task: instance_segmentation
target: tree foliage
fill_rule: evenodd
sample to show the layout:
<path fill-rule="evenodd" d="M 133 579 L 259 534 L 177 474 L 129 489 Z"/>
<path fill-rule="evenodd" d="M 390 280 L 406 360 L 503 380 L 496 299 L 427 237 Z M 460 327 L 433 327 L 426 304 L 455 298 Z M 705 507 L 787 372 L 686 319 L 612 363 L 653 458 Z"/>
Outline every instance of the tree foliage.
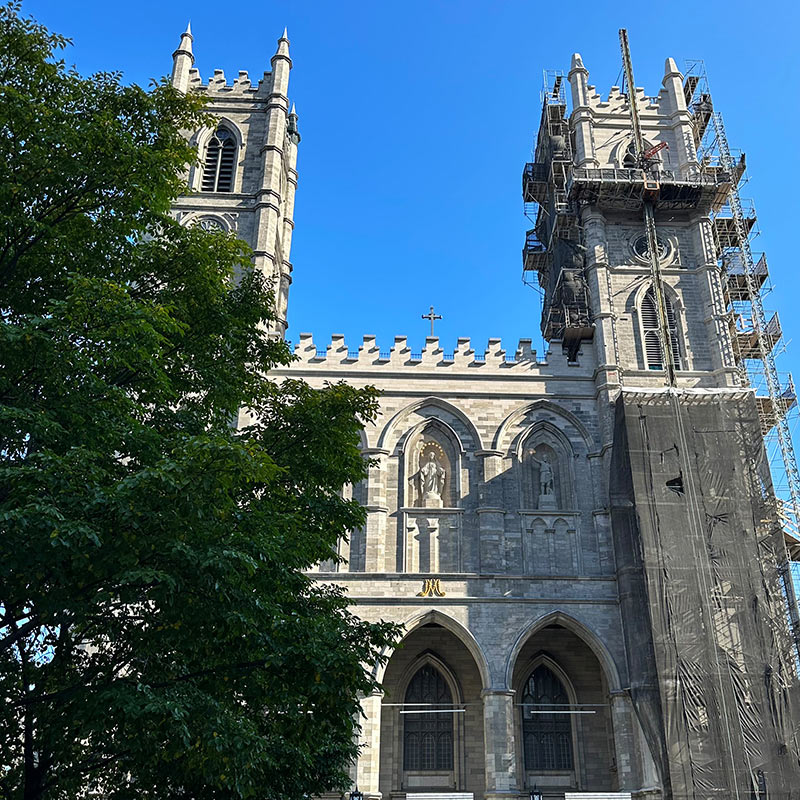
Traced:
<path fill-rule="evenodd" d="M 338 537 L 364 523 L 363 510 L 338 490 L 366 476 L 358 446 L 360 429 L 376 411 L 375 393 L 338 384 L 314 391 L 300 381 L 271 382 L 267 370 L 291 361 L 287 346 L 264 333 L 273 302 L 265 278 L 251 269 L 248 249 L 233 237 L 178 225 L 169 215 L 170 202 L 183 190 L 186 167 L 196 156 L 180 133 L 206 123 L 201 101 L 161 83 L 146 91 L 107 73 L 84 79 L 57 57 L 67 41 L 27 18 L 15 3 L 0 8 L 0 699 L 0 798 L 74 798 L 93 788 L 112 798 L 296 798 L 344 785 L 359 716 L 357 696 L 376 686 L 364 664 L 375 663 L 397 635 L 392 625 L 364 623 L 348 612 L 341 590 L 313 583 L 302 571 L 333 554 Z M 256 421 L 238 429 L 231 423 L 244 406 Z"/>

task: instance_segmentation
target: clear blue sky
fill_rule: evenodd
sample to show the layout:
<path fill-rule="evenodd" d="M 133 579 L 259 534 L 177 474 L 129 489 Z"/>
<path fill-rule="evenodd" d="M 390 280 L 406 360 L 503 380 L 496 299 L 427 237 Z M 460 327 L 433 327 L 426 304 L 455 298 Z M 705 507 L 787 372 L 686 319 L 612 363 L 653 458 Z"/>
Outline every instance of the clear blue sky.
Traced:
<path fill-rule="evenodd" d="M 651 95 L 659 91 L 665 56 L 705 59 L 717 108 L 724 112 L 731 145 L 747 151 L 752 179 L 743 194 L 754 197 L 763 232 L 755 248 L 767 251 L 776 290 L 766 304 L 781 311 L 787 339 L 800 339 L 800 281 L 796 267 L 797 183 L 800 72 L 796 43 L 799 15 L 795 4 L 770 2 L 576 2 L 409 0 L 405 3 L 284 0 L 265 2 L 76 2 L 28 0 L 23 9 L 75 41 L 66 58 L 84 72 L 119 68 L 127 81 L 143 83 L 168 72 L 180 32 L 191 17 L 197 66 L 205 79 L 220 67 L 231 79 L 242 68 L 254 76 L 267 69 L 283 26 L 288 26 L 294 64 L 290 90 L 300 116 L 299 186 L 293 254 L 295 277 L 290 296 L 290 338 L 309 330 L 323 347 L 333 332 L 344 333 L 353 348 L 368 332 L 387 350 L 396 334 L 407 334 L 414 350 L 421 348 L 429 325 L 419 317 L 432 303 L 445 319 L 436 326 L 447 351 L 459 336 L 470 336 L 479 349 L 489 336 L 501 336 L 511 351 L 520 337 L 539 339 L 537 293 L 521 283 L 520 251 L 528 224 L 521 211 L 520 176 L 540 114 L 539 93 L 543 68 L 568 69 L 572 51 L 580 51 L 597 89 L 606 93 L 621 72 L 617 28 L 629 28 L 637 82 Z M 800 340 L 781 361 L 781 369 L 798 368 Z"/>

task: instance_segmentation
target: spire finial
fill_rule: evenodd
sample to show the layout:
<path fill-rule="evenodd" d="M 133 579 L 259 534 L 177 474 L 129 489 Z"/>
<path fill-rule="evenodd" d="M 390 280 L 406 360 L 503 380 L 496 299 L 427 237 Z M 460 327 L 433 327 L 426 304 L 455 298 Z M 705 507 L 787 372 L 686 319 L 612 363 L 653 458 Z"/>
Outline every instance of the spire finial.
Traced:
<path fill-rule="evenodd" d="M 665 64 L 665 77 L 669 77 L 676 76 L 683 77 L 679 70 L 675 59 L 670 57 L 666 59 Z"/>
<path fill-rule="evenodd" d="M 300 141 L 300 136 L 297 124 L 298 117 L 296 112 L 296 108 L 293 102 L 288 117 L 287 132 L 296 146 Z"/>
<path fill-rule="evenodd" d="M 193 40 L 193 36 L 191 32 L 191 24 L 189 20 L 186 27 L 186 30 L 181 34 L 179 47 L 176 53 L 182 52 L 193 56 L 192 44 Z"/>
<path fill-rule="evenodd" d="M 289 48 L 290 42 L 288 38 L 288 33 L 286 27 L 278 41 L 278 47 L 275 56 L 273 56 L 273 62 L 276 57 L 284 56 L 288 60 L 290 60 Z"/>
<path fill-rule="evenodd" d="M 185 93 L 188 88 L 188 81 L 189 71 L 194 63 L 193 49 L 192 47 L 193 37 L 191 33 L 191 24 L 189 21 L 185 31 L 181 34 L 180 41 L 178 48 L 173 54 L 173 67 L 171 80 L 173 85 L 181 91 Z"/>
<path fill-rule="evenodd" d="M 285 39 L 288 43 L 289 40 L 288 35 L 288 29 L 285 25 L 281 39 Z"/>

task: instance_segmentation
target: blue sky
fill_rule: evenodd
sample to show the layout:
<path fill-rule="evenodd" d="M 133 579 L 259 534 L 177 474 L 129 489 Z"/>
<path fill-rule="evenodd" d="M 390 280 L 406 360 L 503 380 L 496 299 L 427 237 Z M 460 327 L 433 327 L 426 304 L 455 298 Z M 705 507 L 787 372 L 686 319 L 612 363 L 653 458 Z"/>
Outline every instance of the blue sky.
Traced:
<path fill-rule="evenodd" d="M 743 195 L 754 197 L 763 233 L 754 248 L 767 251 L 776 289 L 766 306 L 780 310 L 787 340 L 800 338 L 800 316 L 793 312 L 800 292 L 793 245 L 799 193 L 794 189 L 800 110 L 796 97 L 800 80 L 795 41 L 799 11 L 787 2 L 640 3 L 408 0 L 404 3 L 284 0 L 268 2 L 62 2 L 27 0 L 23 9 L 75 41 L 66 58 L 84 72 L 119 68 L 127 81 L 145 83 L 168 72 L 180 32 L 191 17 L 197 66 L 205 79 L 221 67 L 231 79 L 242 68 L 254 76 L 267 68 L 283 26 L 288 26 L 294 65 L 290 90 L 300 116 L 301 142 L 289 337 L 311 330 L 322 347 L 333 333 L 344 333 L 353 348 L 369 333 L 387 350 L 396 335 L 408 335 L 413 349 L 421 349 L 429 324 L 419 318 L 432 303 L 444 317 L 436 328 L 447 351 L 459 336 L 470 336 L 479 349 L 489 336 L 501 336 L 511 351 L 520 337 L 532 337 L 540 349 L 538 294 L 521 283 L 520 251 L 528 222 L 521 212 L 520 177 L 540 114 L 539 95 L 544 67 L 568 70 L 572 51 L 580 51 L 598 89 L 604 94 L 621 73 L 617 28 L 629 28 L 637 82 L 651 95 L 659 91 L 665 57 L 705 59 L 717 108 L 724 112 L 731 146 L 746 150 L 752 178 Z M 781 358 L 781 369 L 797 368 L 800 342 Z"/>

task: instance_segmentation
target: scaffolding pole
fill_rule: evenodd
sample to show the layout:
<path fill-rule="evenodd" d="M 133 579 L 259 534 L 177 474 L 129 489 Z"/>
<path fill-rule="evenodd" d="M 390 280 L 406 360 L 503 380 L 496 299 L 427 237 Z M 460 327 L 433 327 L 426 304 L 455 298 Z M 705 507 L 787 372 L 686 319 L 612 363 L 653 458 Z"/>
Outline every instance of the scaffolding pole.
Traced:
<path fill-rule="evenodd" d="M 663 363 L 666 374 L 667 385 L 676 386 L 675 363 L 671 346 L 671 334 L 660 266 L 660 254 L 658 244 L 654 209 L 652 199 L 646 198 L 643 203 L 644 222 L 648 244 L 652 286 L 659 319 L 659 334 Z M 636 159 L 645 174 L 646 164 L 644 140 L 641 128 L 627 29 L 619 29 L 619 36 L 633 133 Z M 644 174 L 645 186 L 648 182 L 647 175 Z"/>

